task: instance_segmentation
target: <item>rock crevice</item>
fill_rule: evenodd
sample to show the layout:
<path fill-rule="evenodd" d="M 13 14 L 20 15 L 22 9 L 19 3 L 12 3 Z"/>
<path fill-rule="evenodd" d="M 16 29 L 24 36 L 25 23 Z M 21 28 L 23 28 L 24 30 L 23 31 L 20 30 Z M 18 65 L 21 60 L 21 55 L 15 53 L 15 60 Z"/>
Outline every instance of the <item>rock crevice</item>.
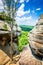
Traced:
<path fill-rule="evenodd" d="M 19 63 L 20 65 L 43 65 L 43 60 L 42 59 L 43 58 L 43 15 L 41 15 L 40 19 L 38 20 L 38 23 L 35 25 L 34 28 L 30 31 L 30 34 L 28 35 L 29 45 L 27 47 L 24 48 L 24 50 L 22 51 L 22 53 L 21 53 L 21 58 L 20 58 Z M 26 48 L 26 49 L 25 49 Z"/>

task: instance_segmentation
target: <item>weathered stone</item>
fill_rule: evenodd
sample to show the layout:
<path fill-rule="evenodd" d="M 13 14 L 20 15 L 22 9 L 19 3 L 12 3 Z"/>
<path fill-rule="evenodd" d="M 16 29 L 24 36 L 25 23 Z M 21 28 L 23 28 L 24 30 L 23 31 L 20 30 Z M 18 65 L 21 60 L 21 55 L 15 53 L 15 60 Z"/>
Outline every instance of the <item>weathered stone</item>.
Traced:
<path fill-rule="evenodd" d="M 0 21 L 0 30 L 4 30 L 11 31 L 11 29 L 9 25 L 10 24 L 8 24 L 5 22 L 1 20 Z"/>
<path fill-rule="evenodd" d="M 14 59 L 16 60 L 14 62 L 11 62 L 11 58 L 2 50 L 0 48 L 0 65 L 10 65 L 8 64 L 13 65 L 19 65 L 19 62 L 18 62 L 20 55 L 13 56 L 13 60 Z M 15 62 L 16 61 L 16 64 Z"/>
<path fill-rule="evenodd" d="M 33 55 L 29 46 L 28 44 L 25 48 L 24 46 L 24 50 L 21 52 L 20 56 L 21 54 L 21 57 L 19 61 L 19 65 L 42 65 L 42 61 L 41 61 L 37 58 L 34 56 Z"/>
<path fill-rule="evenodd" d="M 3 65 L 7 63 L 7 61 L 8 63 L 10 59 L 6 53 L 4 53 L 0 48 L 0 65 Z"/>
<path fill-rule="evenodd" d="M 16 54 L 16 56 L 19 52 L 18 51 L 18 45 L 17 47 L 18 41 L 18 36 L 22 35 L 21 34 L 21 29 L 17 24 L 13 26 L 16 26 L 13 28 L 12 35 L 12 48 L 11 46 L 11 42 L 10 44 L 11 40 L 11 29 L 9 25 L 10 24 L 8 24 L 2 20 L 0 20 L 0 65 L 9 65 L 11 57 L 10 51 L 12 53 L 12 57 L 13 56 Z M 19 58 L 16 58 L 14 57 L 16 60 L 15 61 L 17 62 Z M 11 65 L 17 65 L 15 63 L 11 63 Z M 13 50 L 10 49 L 11 47 L 12 49 Z M 16 28 L 16 29 L 15 30 L 15 28 Z"/>
<path fill-rule="evenodd" d="M 40 20 L 39 18 L 38 22 L 32 30 L 33 31 L 30 31 L 29 39 L 29 43 L 33 51 L 35 49 L 34 53 L 39 54 L 41 56 L 42 56 L 43 59 L 43 15 L 41 15 Z M 36 50 L 37 50 L 37 51 L 36 52 Z M 37 53 L 37 52 L 38 52 L 39 53 Z"/>

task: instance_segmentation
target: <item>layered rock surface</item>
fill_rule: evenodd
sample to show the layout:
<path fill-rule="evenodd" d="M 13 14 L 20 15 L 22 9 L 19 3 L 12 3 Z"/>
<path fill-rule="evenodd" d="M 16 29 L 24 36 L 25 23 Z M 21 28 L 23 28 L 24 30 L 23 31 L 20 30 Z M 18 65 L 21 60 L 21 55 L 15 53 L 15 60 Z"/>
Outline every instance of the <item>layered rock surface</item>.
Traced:
<path fill-rule="evenodd" d="M 8 43 L 10 43 L 11 39 L 11 30 L 10 25 L 5 22 L 1 20 L 0 21 L 0 45 L 4 44 L 3 45 L 3 46 L 7 44 Z M 13 43 L 14 41 L 17 45 L 18 43 L 18 36 L 22 35 L 21 34 L 21 29 L 16 23 L 13 28 L 12 35 L 13 39 Z"/>
<path fill-rule="evenodd" d="M 16 63 L 14 62 L 11 63 L 11 59 L 4 51 L 0 49 L 0 65 L 19 65 L 19 63 L 17 62 L 19 58 L 19 54 L 18 56 L 13 56 L 13 58 L 15 58 Z"/>
<path fill-rule="evenodd" d="M 42 65 L 42 61 L 41 61 L 35 57 L 32 53 L 30 48 L 28 44 L 25 48 L 24 46 L 24 48 L 20 55 L 21 55 L 21 57 L 19 61 L 19 65 Z"/>
<path fill-rule="evenodd" d="M 21 54 L 21 59 L 20 57 L 19 64 L 22 65 L 43 65 L 43 59 L 42 61 L 43 55 L 43 15 L 41 15 L 40 20 L 39 18 L 38 22 L 32 30 L 31 32 L 30 30 L 30 34 L 28 36 L 29 45 L 25 47 Z"/>
<path fill-rule="evenodd" d="M 29 42 L 32 49 L 35 54 L 38 54 L 43 57 L 43 15 L 41 15 L 40 19 L 39 19 L 37 24 L 36 25 L 30 33 L 29 38 Z"/>

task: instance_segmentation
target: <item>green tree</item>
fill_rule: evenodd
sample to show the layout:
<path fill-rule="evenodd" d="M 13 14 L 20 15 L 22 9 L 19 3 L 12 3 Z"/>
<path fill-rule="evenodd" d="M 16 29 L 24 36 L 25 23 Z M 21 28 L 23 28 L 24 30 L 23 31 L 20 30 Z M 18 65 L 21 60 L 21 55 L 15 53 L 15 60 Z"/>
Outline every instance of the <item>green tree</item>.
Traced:
<path fill-rule="evenodd" d="M 11 50 L 12 50 L 12 32 L 15 21 L 16 20 L 14 20 L 16 16 L 16 12 L 18 8 L 18 6 L 17 8 L 18 2 L 20 0 L 2 0 L 4 8 L 4 12 L 6 12 L 8 17 L 9 17 L 9 19 L 8 21 L 8 18 L 6 22 L 10 25 L 11 29 Z M 12 52 L 11 55 L 12 60 L 13 60 L 12 56 Z M 11 19 L 12 17 L 12 20 L 9 20 Z M 10 51 L 10 52 L 11 52 L 11 51 Z"/>

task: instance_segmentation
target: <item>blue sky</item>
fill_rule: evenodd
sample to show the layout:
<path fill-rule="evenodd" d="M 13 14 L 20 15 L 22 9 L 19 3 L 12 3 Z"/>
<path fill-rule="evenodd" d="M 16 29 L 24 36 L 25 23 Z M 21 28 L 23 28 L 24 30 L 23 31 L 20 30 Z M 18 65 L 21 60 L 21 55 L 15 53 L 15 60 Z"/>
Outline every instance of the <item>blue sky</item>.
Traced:
<path fill-rule="evenodd" d="M 43 15 L 43 0 L 20 0 L 18 6 L 19 7 L 17 12 L 16 21 L 18 24 L 19 25 L 35 25 L 37 23 L 38 19 L 39 18 L 42 13 Z M 3 7 L 3 5 L 1 1 L 1 0 L 0 1 L 0 11 L 2 11 Z"/>

